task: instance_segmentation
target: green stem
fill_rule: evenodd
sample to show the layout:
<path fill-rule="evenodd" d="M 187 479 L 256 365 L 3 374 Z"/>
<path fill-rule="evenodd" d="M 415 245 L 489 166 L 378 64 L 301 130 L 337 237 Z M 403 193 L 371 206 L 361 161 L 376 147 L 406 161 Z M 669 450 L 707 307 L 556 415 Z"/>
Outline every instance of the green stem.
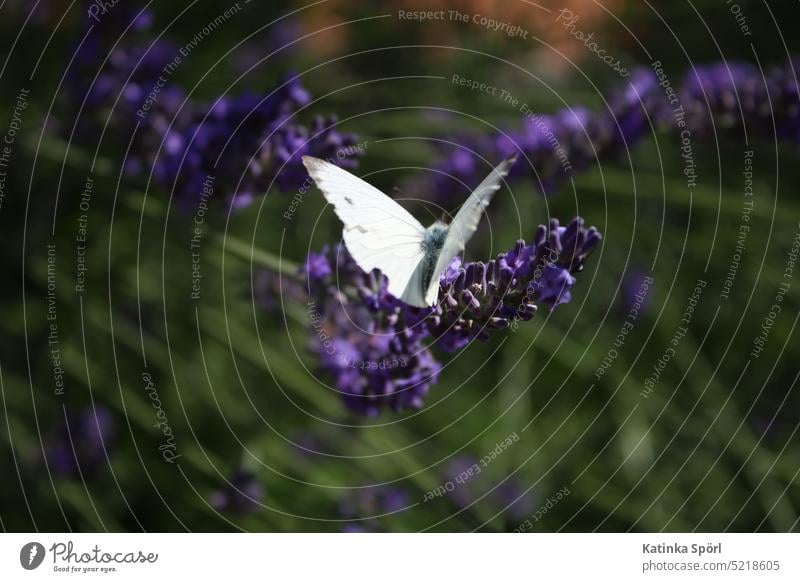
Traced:
<path fill-rule="evenodd" d="M 45 135 L 40 142 L 35 135 L 31 135 L 25 140 L 25 145 L 32 153 L 58 163 L 67 164 L 71 163 L 78 167 L 90 169 L 97 175 L 110 176 L 114 165 L 111 160 L 100 156 L 93 157 L 81 148 L 69 145 L 64 139 L 50 135 Z"/>
<path fill-rule="evenodd" d="M 301 282 L 305 279 L 299 273 L 299 266 L 298 264 L 275 255 L 265 250 L 257 248 L 236 237 L 229 234 L 222 234 L 216 233 L 211 235 L 222 245 L 223 249 L 240 258 L 251 262 L 257 265 L 270 269 L 286 277 Z"/>

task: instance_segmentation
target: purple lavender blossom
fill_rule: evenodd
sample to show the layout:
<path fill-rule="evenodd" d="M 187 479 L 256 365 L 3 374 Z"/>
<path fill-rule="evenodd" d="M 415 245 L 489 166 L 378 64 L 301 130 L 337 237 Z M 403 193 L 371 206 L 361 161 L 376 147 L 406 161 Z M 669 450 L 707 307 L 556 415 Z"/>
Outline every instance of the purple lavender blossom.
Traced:
<path fill-rule="evenodd" d="M 253 473 L 243 469 L 237 469 L 227 483 L 220 489 L 212 493 L 209 498 L 209 502 L 215 510 L 241 516 L 256 513 L 259 509 L 263 500 L 263 490 Z"/>
<path fill-rule="evenodd" d="M 106 407 L 99 405 L 93 408 L 85 408 L 76 413 L 67 413 L 67 421 L 63 420 L 48 441 L 47 452 L 49 464 L 53 471 L 60 475 L 73 477 L 81 475 L 85 478 L 93 477 L 108 463 L 107 458 L 112 448 L 114 439 L 114 422 L 112 414 Z"/>
<path fill-rule="evenodd" d="M 174 59 L 180 56 L 179 48 L 165 39 L 153 43 L 123 42 L 112 51 L 106 64 L 97 72 L 102 63 L 102 39 L 94 30 L 78 53 L 77 64 L 70 74 L 66 85 L 74 109 L 85 100 L 84 114 L 90 116 L 81 122 L 81 131 L 92 143 L 103 130 L 107 138 L 126 145 L 137 130 L 130 154 L 123 165 L 129 176 L 143 176 L 151 170 L 157 184 L 174 193 L 178 207 L 190 212 L 197 208 L 206 178 L 213 176 L 215 180 L 214 198 L 222 198 L 237 209 L 246 206 L 273 187 L 281 192 L 299 188 L 307 177 L 301 159 L 306 155 L 330 160 L 347 169 L 356 168 L 359 151 L 355 136 L 337 131 L 335 116 L 317 116 L 306 126 L 295 117 L 298 111 L 310 103 L 312 97 L 296 77 L 289 77 L 274 90 L 259 94 L 224 95 L 209 105 L 188 98 L 173 76 Z M 148 21 L 144 14 L 135 23 L 145 26 Z"/>
<path fill-rule="evenodd" d="M 746 122 L 748 129 L 763 135 L 767 128 L 765 124 L 771 124 L 766 86 L 758 69 L 751 64 L 721 62 L 699 67 L 687 73 L 680 94 L 680 101 L 687 114 L 687 124 L 694 135 L 708 139 L 716 133 L 742 129 Z"/>
<path fill-rule="evenodd" d="M 475 338 L 487 340 L 493 330 L 506 329 L 514 320 L 527 321 L 533 317 L 539 304 L 547 305 L 552 309 L 571 300 L 571 290 L 576 282 L 572 274 L 582 270 L 585 259 L 602 238 L 595 227 L 585 229 L 581 218 L 576 218 L 565 228 L 554 218 L 548 227 L 540 226 L 531 244 L 519 240 L 509 251 L 486 263 L 480 261 L 467 264 L 444 275 L 440 283 L 440 301 L 431 317 L 427 319 L 430 335 L 436 339 L 436 345 L 446 351 L 456 351 Z"/>
<path fill-rule="evenodd" d="M 800 76 L 800 57 L 794 57 L 783 66 L 772 70 L 768 76 L 769 96 L 775 116 L 775 125 L 779 139 L 787 139 L 794 143 L 800 143 L 800 88 L 798 80 Z"/>
<path fill-rule="evenodd" d="M 324 279 L 332 274 L 332 270 L 328 259 L 326 255 L 328 252 L 327 246 L 321 253 L 311 252 L 308 255 L 304 267 L 304 273 L 307 278 L 313 281 Z"/>
<path fill-rule="evenodd" d="M 523 120 L 522 127 L 490 140 L 483 135 L 458 137 L 449 140 L 458 145 L 452 155 L 438 168 L 434 180 L 434 188 L 442 202 L 453 198 L 454 186 L 458 185 L 456 191 L 470 192 L 485 175 L 487 167 L 492 167 L 495 160 L 504 158 L 514 153 L 519 153 L 522 160 L 511 169 L 509 179 L 532 177 L 544 194 L 551 194 L 577 171 L 584 170 L 592 164 L 620 150 L 621 137 L 615 127 L 610 115 L 595 114 L 581 107 L 562 110 L 554 115 L 529 114 Z"/>
<path fill-rule="evenodd" d="M 310 297 L 308 311 L 312 330 L 311 349 L 319 356 L 321 367 L 331 379 L 350 410 L 366 416 L 376 416 L 385 408 L 397 411 L 420 408 L 431 384 L 437 383 L 441 366 L 430 351 L 420 340 L 428 334 L 422 324 L 411 330 L 397 330 L 397 315 L 388 312 L 398 303 L 386 290 L 386 280 L 376 272 L 364 274 L 343 246 L 312 254 L 307 262 L 314 268 L 305 267 L 310 276 L 307 282 Z"/>
<path fill-rule="evenodd" d="M 117 100 L 116 115 L 121 117 L 112 119 L 116 123 L 124 123 L 125 129 L 132 129 L 138 119 L 137 112 L 144 104 L 149 94 L 153 90 L 165 66 L 173 60 L 178 51 L 178 47 L 167 41 L 162 40 L 153 44 L 141 44 L 121 45 L 112 51 L 105 66 L 100 70 L 95 80 L 95 71 L 91 67 L 101 64 L 93 62 L 98 56 L 93 54 L 87 57 L 90 62 L 81 62 L 84 68 L 78 68 L 69 78 L 70 97 L 79 103 L 85 96 L 86 100 L 84 113 L 96 115 L 104 121 Z M 179 96 L 183 101 L 183 92 L 177 90 L 172 84 L 159 88 L 158 100 L 162 101 L 164 92 Z"/>
<path fill-rule="evenodd" d="M 307 261 L 310 318 L 312 331 L 312 350 L 320 357 L 321 367 L 331 378 L 350 409 L 372 417 L 385 408 L 397 411 L 420 408 L 431 384 L 436 383 L 441 367 L 429 349 L 433 345 L 447 352 L 457 351 L 474 339 L 488 340 L 492 331 L 508 328 L 512 322 L 532 319 L 539 303 L 554 308 L 571 300 L 571 291 L 576 281 L 573 274 L 582 270 L 585 259 L 602 238 L 596 228 L 584 228 L 583 220 L 577 217 L 564 228 L 554 218 L 548 226 L 540 226 L 531 244 L 520 241 L 508 251 L 485 263 L 480 261 L 463 264 L 457 257 L 441 277 L 438 304 L 431 308 L 411 307 L 388 293 L 386 279 L 377 271 L 364 274 L 343 246 L 326 253 L 313 253 Z"/>
<path fill-rule="evenodd" d="M 458 508 L 465 509 L 477 502 L 485 504 L 490 512 L 502 512 L 513 521 L 519 521 L 529 516 L 534 508 L 533 497 L 519 480 L 511 476 L 498 482 L 487 478 L 479 459 L 468 455 L 464 455 L 455 458 L 447 465 L 442 477 L 445 482 L 453 483 L 452 491 L 448 493 L 448 497 Z"/>
<path fill-rule="evenodd" d="M 698 139 L 709 139 L 717 132 L 741 132 L 745 123 L 749 134 L 762 139 L 772 139 L 777 130 L 777 137 L 797 143 L 800 139 L 800 91 L 795 75 L 800 67 L 796 58 L 782 67 L 772 69 L 764 77 L 755 65 L 735 62 L 722 62 L 693 68 L 677 88 L 678 103 L 668 102 L 654 72 L 648 68 L 634 68 L 627 84 L 612 91 L 606 109 L 594 112 L 581 107 L 566 108 L 551 115 L 526 113 L 519 128 L 511 128 L 493 138 L 480 134 L 453 136 L 447 141 L 455 146 L 436 169 L 431 190 L 443 205 L 470 192 L 495 162 L 519 151 L 521 160 L 511 171 L 509 179 L 531 178 L 536 182 L 543 194 L 549 195 L 558 191 L 566 179 L 601 162 L 614 159 L 650 134 L 652 128 L 658 131 L 676 131 L 673 108 L 682 106 L 686 114 L 686 128 Z"/>
<path fill-rule="evenodd" d="M 312 350 L 319 354 L 321 367 L 333 381 L 349 409 L 366 416 L 377 416 L 385 407 L 395 411 L 420 408 L 431 384 L 436 383 L 441 366 L 429 350 L 415 338 L 397 332 L 388 320 L 383 322 L 364 306 L 356 303 L 345 305 L 329 304 L 326 308 L 327 316 L 311 312 L 312 325 L 316 330 L 312 340 Z"/>
<path fill-rule="evenodd" d="M 81 33 L 81 44 L 75 47 L 74 63 L 67 77 L 67 86 L 72 100 L 78 105 L 88 93 L 87 106 L 92 107 L 102 104 L 109 106 L 125 84 L 128 74 L 135 77 L 129 82 L 135 86 L 141 83 L 150 87 L 157 80 L 163 66 L 172 61 L 178 47 L 162 39 L 152 44 L 142 42 L 142 33 L 147 32 L 153 24 L 153 11 L 125 2 L 104 11 L 99 10 L 100 2 L 86 2 L 87 7 L 84 11 L 85 19 Z M 89 85 L 97 73 L 98 78 L 90 89 Z M 103 61 L 107 58 L 109 63 L 103 68 Z M 141 59 L 143 63 L 137 67 L 136 63 Z"/>
<path fill-rule="evenodd" d="M 340 166 L 352 169 L 356 164 L 355 158 L 340 155 L 342 151 L 358 151 L 350 148 L 355 142 L 354 136 L 340 133 L 334 128 L 335 118 L 317 117 L 309 128 L 298 124 L 292 117 L 296 111 L 310 101 L 310 97 L 297 78 L 290 78 L 264 99 L 251 93 L 222 97 L 208 107 L 193 102 L 186 105 L 187 111 L 171 128 L 161 121 L 164 114 L 159 110 L 143 132 L 150 132 L 161 148 L 157 158 L 151 155 L 159 149 L 151 144 L 137 148 L 137 153 L 145 156 L 145 167 L 152 165 L 156 180 L 169 190 L 174 188 L 179 207 L 192 210 L 198 202 L 203 180 L 212 175 L 221 191 L 214 194 L 225 199 L 237 208 L 246 206 L 273 186 L 283 192 L 300 186 L 307 177 L 300 158 L 306 155 L 335 160 Z M 174 109 L 165 103 L 167 113 L 172 113 Z"/>
<path fill-rule="evenodd" d="M 738 62 L 721 62 L 697 67 L 687 73 L 679 93 L 680 104 L 686 112 L 686 123 L 693 136 L 703 139 L 710 139 L 716 134 L 743 134 L 745 129 L 748 135 L 755 138 L 788 140 L 797 143 L 800 139 L 800 91 L 796 78 L 798 67 L 797 59 L 793 58 L 783 66 L 773 68 L 764 75 L 756 65 Z"/>
<path fill-rule="evenodd" d="M 652 69 L 644 67 L 636 67 L 631 72 L 628 84 L 621 87 L 613 92 L 609 100 L 609 107 L 614 129 L 618 134 L 615 141 L 621 152 L 625 146 L 632 147 L 651 132 L 651 124 L 654 130 L 664 127 L 666 116 L 664 94 Z"/>

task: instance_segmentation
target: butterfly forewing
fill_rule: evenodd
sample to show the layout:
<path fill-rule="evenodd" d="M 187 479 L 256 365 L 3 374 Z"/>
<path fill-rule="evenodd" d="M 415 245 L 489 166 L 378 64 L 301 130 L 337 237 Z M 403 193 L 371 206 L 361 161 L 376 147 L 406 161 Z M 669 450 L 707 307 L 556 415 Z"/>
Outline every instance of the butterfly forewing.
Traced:
<path fill-rule="evenodd" d="M 411 278 L 423 257 L 422 243 L 425 229 L 409 212 L 379 190 L 366 182 L 329 162 L 306 156 L 303 162 L 315 182 L 344 224 L 343 237 L 346 247 L 358 265 L 367 273 L 377 268 L 388 278 L 388 291 L 397 297 L 402 297 Z"/>
<path fill-rule="evenodd" d="M 497 166 L 493 170 L 472 193 L 459 210 L 449 227 L 448 233 L 440 253 L 428 288 L 425 293 L 425 299 L 428 304 L 435 303 L 438 295 L 439 280 L 441 275 L 453 259 L 464 251 L 466 244 L 476 231 L 481 218 L 495 193 L 499 190 L 501 182 L 508 174 L 510 168 L 516 162 L 517 156 L 513 155 L 506 159 Z"/>

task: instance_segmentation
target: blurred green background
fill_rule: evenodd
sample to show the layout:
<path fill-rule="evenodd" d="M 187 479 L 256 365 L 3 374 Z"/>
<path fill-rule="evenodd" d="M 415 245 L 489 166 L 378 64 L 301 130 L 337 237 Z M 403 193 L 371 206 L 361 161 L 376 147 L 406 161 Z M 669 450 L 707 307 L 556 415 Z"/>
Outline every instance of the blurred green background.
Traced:
<path fill-rule="evenodd" d="M 728 300 L 720 298 L 741 225 L 744 143 L 731 139 L 694 144 L 699 185 L 688 195 L 677 136 L 658 133 L 616 160 L 589 168 L 546 199 L 531 180 L 502 193 L 468 251 L 470 258 L 489 258 L 549 219 L 582 216 L 605 235 L 575 286 L 572 302 L 452 355 L 436 352 L 445 367 L 421 410 L 366 419 L 348 412 L 316 371 L 304 304 L 286 296 L 269 310 L 251 296 L 253 279 L 262 268 L 303 263 L 306 252 L 339 241 L 341 225 L 313 189 L 290 224 L 280 219 L 294 193 L 273 192 L 236 214 L 213 202 L 202 230 L 202 300 L 191 301 L 193 218 L 169 203 L 169 193 L 119 175 L 125 143 L 70 144 L 62 129 L 71 127 L 62 76 L 85 25 L 85 5 L 44 1 L 28 19 L 29 2 L 0 8 L 3 52 L 1 129 L 10 118 L 20 87 L 31 89 L 0 212 L 4 235 L 0 370 L 2 400 L 0 522 L 4 530 L 83 531 L 283 531 L 593 531 L 785 531 L 798 529 L 798 400 L 797 283 L 788 291 L 761 356 L 744 365 L 774 301 L 800 221 L 795 191 L 800 155 L 793 145 L 753 142 L 754 205 L 748 238 Z M 172 80 L 205 101 L 226 90 L 263 92 L 289 73 L 297 73 L 316 100 L 305 114 L 336 113 L 367 147 L 357 172 L 385 191 L 425 199 L 416 179 L 444 158 L 433 139 L 521 124 L 520 114 L 497 98 L 452 85 L 453 73 L 510 89 L 537 112 L 551 113 L 570 104 L 598 109 L 621 79 L 552 20 L 562 5 L 581 15 L 580 25 L 630 67 L 660 59 L 676 85 L 690 66 L 726 59 L 778 66 L 787 60 L 783 27 L 798 17 L 797 3 L 738 2 L 752 35 L 745 37 L 726 3 L 714 1 L 649 4 L 625 1 L 542 3 L 551 16 L 523 1 L 348 2 L 332 0 L 310 5 L 286 2 L 255 3 L 203 41 Z M 64 446 L 63 415 L 100 405 L 111 411 L 104 452 L 91 468 L 64 473 L 53 467 L 52 450 Z M 156 31 L 183 44 L 225 7 L 214 3 L 177 4 L 155 1 Z M 508 38 L 471 23 L 401 21 L 397 10 L 441 9 L 483 14 L 527 28 L 529 39 Z M 628 290 L 646 276 L 654 278 L 641 315 L 610 368 L 598 380 L 595 375 L 626 319 Z M 54 295 L 65 393 L 56 394 L 49 343 L 47 244 L 56 243 Z M 699 279 L 708 282 L 686 333 L 649 397 L 640 394 L 673 336 Z M 426 500 L 465 459 L 482 459 L 510 435 L 519 437 L 480 472 L 447 494 Z M 80 214 L 88 214 L 87 275 L 84 293 L 74 291 L 76 235 Z M 173 434 L 178 463 L 166 463 L 147 380 L 152 381 Z M 90 211 L 82 212 L 79 200 L 96 153 Z M 231 491 L 230 479 L 254 499 Z"/>

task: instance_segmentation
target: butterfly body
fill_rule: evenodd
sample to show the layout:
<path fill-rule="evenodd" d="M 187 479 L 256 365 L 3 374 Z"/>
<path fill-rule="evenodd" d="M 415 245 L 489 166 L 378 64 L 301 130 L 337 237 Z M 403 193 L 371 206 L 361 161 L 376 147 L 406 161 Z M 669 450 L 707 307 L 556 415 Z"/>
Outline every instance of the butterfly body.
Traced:
<path fill-rule="evenodd" d="M 366 182 L 329 162 L 306 156 L 303 162 L 315 182 L 344 224 L 343 238 L 348 250 L 358 265 L 367 273 L 377 268 L 388 278 L 388 292 L 412 306 L 429 307 L 436 303 L 440 277 L 454 257 L 463 251 L 467 242 L 476 230 L 482 215 L 516 157 L 512 156 L 497 166 L 467 199 L 449 225 L 438 220 L 426 229 L 409 213 L 393 200 Z"/>
<path fill-rule="evenodd" d="M 437 221 L 426 229 L 422 245 L 424 256 L 422 260 L 423 268 L 423 275 L 422 279 L 423 287 L 426 291 L 432 280 L 434 271 L 447 237 L 449 231 L 449 227 L 441 222 Z"/>

